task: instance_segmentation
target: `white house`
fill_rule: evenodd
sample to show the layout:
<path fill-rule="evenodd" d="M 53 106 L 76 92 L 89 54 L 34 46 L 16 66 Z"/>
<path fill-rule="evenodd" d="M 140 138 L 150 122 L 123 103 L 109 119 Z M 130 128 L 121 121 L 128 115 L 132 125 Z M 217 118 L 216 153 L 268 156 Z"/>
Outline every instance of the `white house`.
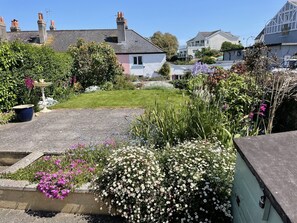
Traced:
<path fill-rule="evenodd" d="M 215 30 L 217 31 L 209 32 L 200 32 L 193 38 L 187 41 L 187 46 L 179 50 L 178 55 L 179 58 L 193 58 L 195 57 L 195 53 L 203 48 L 207 48 L 209 47 L 211 49 L 220 50 L 223 42 L 227 41 L 236 44 L 240 43 L 239 42 L 239 37 L 234 35 L 229 32 L 225 32 L 221 30 Z"/>
<path fill-rule="evenodd" d="M 2 17 L 0 17 L 0 39 L 10 41 L 18 39 L 28 43 L 37 44 L 43 44 L 51 46 L 55 51 L 65 52 L 70 45 L 75 45 L 78 39 L 83 39 L 87 42 L 106 42 L 112 46 L 118 58 L 118 60 L 122 65 L 126 74 L 151 77 L 155 75 L 166 61 L 166 56 L 165 52 L 133 30 L 128 28 L 126 19 L 124 17 L 122 12 L 119 12 L 116 19 L 117 29 L 103 29 L 81 30 L 56 30 L 54 22 L 51 20 L 50 30 L 46 30 L 46 24 L 41 13 L 38 14 L 38 31 L 21 31 L 17 20 L 12 20 L 10 32 L 6 32 L 6 26 Z"/>

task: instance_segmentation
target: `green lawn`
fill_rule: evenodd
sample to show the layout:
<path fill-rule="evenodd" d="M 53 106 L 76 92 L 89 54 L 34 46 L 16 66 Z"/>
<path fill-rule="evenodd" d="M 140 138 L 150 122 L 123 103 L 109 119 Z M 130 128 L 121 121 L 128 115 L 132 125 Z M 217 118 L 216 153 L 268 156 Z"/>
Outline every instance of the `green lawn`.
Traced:
<path fill-rule="evenodd" d="M 107 91 L 102 91 L 91 93 L 86 93 L 71 97 L 70 99 L 64 102 L 60 103 L 53 107 L 55 109 L 60 109 L 93 108 L 101 108 L 130 107 L 128 108 L 139 107 L 146 108 L 154 105 L 156 101 L 159 105 L 175 104 L 177 105 L 188 99 L 188 96 L 183 96 L 186 94 L 181 91 L 173 89 L 175 90 L 129 90 Z"/>

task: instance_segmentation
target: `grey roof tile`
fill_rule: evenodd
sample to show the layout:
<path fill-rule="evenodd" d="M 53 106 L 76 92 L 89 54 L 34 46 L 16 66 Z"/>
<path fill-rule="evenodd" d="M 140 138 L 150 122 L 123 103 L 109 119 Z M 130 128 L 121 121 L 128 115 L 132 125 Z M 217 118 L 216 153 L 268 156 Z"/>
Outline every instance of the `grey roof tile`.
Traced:
<path fill-rule="evenodd" d="M 62 30 L 48 31 L 47 34 L 48 35 L 47 44 L 51 46 L 54 50 L 63 52 L 67 50 L 70 45 L 76 44 L 77 40 L 81 38 L 88 42 L 94 41 L 95 42 L 106 42 L 110 44 L 114 49 L 117 54 L 126 54 L 149 53 L 165 53 L 161 49 L 156 46 L 147 39 L 143 37 L 134 31 L 130 29 L 126 30 L 126 43 L 117 43 L 117 29 L 95 29 L 93 30 Z M 38 31 L 23 31 L 19 32 L 7 32 L 8 40 L 10 41 L 18 39 L 24 42 L 31 43 L 39 43 L 39 38 Z"/>

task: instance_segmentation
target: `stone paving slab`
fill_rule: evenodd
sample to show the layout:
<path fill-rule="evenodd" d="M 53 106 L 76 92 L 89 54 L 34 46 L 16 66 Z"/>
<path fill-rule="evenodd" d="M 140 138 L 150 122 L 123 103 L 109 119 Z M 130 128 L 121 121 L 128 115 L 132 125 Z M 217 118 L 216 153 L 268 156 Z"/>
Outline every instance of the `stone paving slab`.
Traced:
<path fill-rule="evenodd" d="M 106 216 L 94 215 L 79 215 L 62 213 L 46 212 L 42 212 L 24 211 L 8 209 L 0 209 L 0 222 L 3 223 L 21 223 L 19 222 L 26 223 L 124 223 L 124 219 L 117 217 Z"/>
<path fill-rule="evenodd" d="M 126 139 L 130 123 L 135 117 L 143 113 L 143 109 L 77 109 L 75 110 L 53 110 L 48 113 L 39 113 L 32 121 L 26 122 L 11 123 L 1 126 L 0 127 L 0 151 L 15 151 L 30 152 L 34 151 L 51 152 L 63 151 L 75 143 L 94 144 L 103 143 L 107 138 Z"/>

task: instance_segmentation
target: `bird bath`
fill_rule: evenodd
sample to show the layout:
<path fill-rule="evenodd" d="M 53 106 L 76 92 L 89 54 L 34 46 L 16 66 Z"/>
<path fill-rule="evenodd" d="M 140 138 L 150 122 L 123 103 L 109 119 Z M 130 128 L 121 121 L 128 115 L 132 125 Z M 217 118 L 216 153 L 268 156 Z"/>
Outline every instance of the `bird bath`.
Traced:
<path fill-rule="evenodd" d="M 52 110 L 47 109 L 45 99 L 45 95 L 44 91 L 45 87 L 49 86 L 53 83 L 51 82 L 46 82 L 42 79 L 40 79 L 39 82 L 35 81 L 34 83 L 34 87 L 40 87 L 42 92 L 43 108 L 40 112 L 49 112 Z"/>

